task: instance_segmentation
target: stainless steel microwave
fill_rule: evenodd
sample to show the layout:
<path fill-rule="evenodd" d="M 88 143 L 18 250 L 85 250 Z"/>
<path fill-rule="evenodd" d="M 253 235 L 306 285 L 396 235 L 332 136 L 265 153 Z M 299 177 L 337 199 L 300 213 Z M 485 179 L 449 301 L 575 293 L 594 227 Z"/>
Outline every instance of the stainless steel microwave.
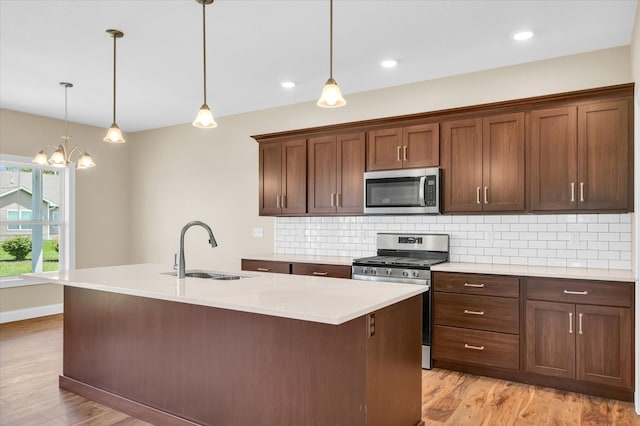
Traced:
<path fill-rule="evenodd" d="M 364 214 L 441 214 L 441 199 L 440 195 L 441 181 L 441 173 L 439 168 L 424 168 L 420 169 L 406 169 L 386 171 L 364 172 Z"/>

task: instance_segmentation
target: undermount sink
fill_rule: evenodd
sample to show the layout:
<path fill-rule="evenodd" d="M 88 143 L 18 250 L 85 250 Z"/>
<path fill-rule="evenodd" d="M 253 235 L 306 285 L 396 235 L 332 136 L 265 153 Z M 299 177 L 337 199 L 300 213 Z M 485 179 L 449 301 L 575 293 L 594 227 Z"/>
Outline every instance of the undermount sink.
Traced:
<path fill-rule="evenodd" d="M 206 279 L 221 280 L 237 280 L 243 278 L 247 278 L 246 276 L 225 274 L 217 272 L 195 271 L 189 271 L 185 273 L 186 277 Z M 170 272 L 169 275 L 177 276 L 177 273 L 175 272 Z"/>

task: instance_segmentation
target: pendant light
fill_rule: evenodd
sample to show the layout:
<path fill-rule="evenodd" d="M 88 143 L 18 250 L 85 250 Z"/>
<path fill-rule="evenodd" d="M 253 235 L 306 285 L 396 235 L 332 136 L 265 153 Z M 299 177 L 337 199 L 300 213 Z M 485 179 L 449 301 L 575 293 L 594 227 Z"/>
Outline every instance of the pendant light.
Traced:
<path fill-rule="evenodd" d="M 317 106 L 325 108 L 337 108 L 346 105 L 346 102 L 342 95 L 337 83 L 333 78 L 333 0 L 330 0 L 330 76 L 323 88 L 321 96 L 317 102 Z"/>
<path fill-rule="evenodd" d="M 103 139 L 105 142 L 116 143 L 124 143 L 126 142 L 121 131 L 116 122 L 116 40 L 124 36 L 123 32 L 115 29 L 108 29 L 105 31 L 113 37 L 113 122 Z"/>
<path fill-rule="evenodd" d="M 201 128 L 213 128 L 217 127 L 217 123 L 215 121 L 212 113 L 207 103 L 206 97 L 207 93 L 206 82 L 206 28 L 205 9 L 207 4 L 212 4 L 214 0 L 196 0 L 197 3 L 202 4 L 202 17 L 203 39 L 203 74 L 204 90 L 203 88 L 204 99 L 203 103 L 199 110 L 195 119 L 192 124 L 196 127 Z"/>
<path fill-rule="evenodd" d="M 61 137 L 63 139 L 63 143 L 57 146 L 50 158 L 48 158 L 44 149 L 37 153 L 32 162 L 41 165 L 48 165 L 60 168 L 67 167 L 71 162 L 71 157 L 74 152 L 80 153 L 76 166 L 77 169 L 84 169 L 96 166 L 91 157 L 85 149 L 81 147 L 76 147 L 69 149 L 69 141 L 71 138 L 68 134 L 68 122 L 67 93 L 68 88 L 74 87 L 72 83 L 65 82 L 58 83 L 65 88 L 65 135 Z M 47 147 L 51 147 L 49 144 Z"/>

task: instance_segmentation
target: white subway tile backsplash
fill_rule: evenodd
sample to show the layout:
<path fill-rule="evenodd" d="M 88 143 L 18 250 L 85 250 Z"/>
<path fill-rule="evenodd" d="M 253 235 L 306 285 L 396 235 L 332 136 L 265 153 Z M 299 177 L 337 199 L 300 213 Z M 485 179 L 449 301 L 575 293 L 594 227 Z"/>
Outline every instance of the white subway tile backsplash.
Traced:
<path fill-rule="evenodd" d="M 564 215 L 418 216 L 276 217 L 274 247 L 275 253 L 359 257 L 375 255 L 377 232 L 388 232 L 446 233 L 450 235 L 451 250 L 450 260 L 458 262 L 494 263 L 528 265 L 624 269 L 631 269 L 632 251 L 631 214 L 568 214 Z"/>

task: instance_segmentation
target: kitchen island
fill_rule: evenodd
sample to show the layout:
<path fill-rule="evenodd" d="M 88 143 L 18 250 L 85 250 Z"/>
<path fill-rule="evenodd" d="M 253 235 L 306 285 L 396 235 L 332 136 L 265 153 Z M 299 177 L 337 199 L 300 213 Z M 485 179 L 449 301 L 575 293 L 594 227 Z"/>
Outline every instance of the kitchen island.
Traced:
<path fill-rule="evenodd" d="M 177 279 L 166 266 L 145 264 L 33 274 L 29 276 L 64 285 L 64 359 L 60 387 L 79 394 L 155 424 L 258 425 L 421 425 L 421 294 L 427 287 L 419 286 L 273 274 L 239 273 L 243 278 L 235 280 Z"/>

